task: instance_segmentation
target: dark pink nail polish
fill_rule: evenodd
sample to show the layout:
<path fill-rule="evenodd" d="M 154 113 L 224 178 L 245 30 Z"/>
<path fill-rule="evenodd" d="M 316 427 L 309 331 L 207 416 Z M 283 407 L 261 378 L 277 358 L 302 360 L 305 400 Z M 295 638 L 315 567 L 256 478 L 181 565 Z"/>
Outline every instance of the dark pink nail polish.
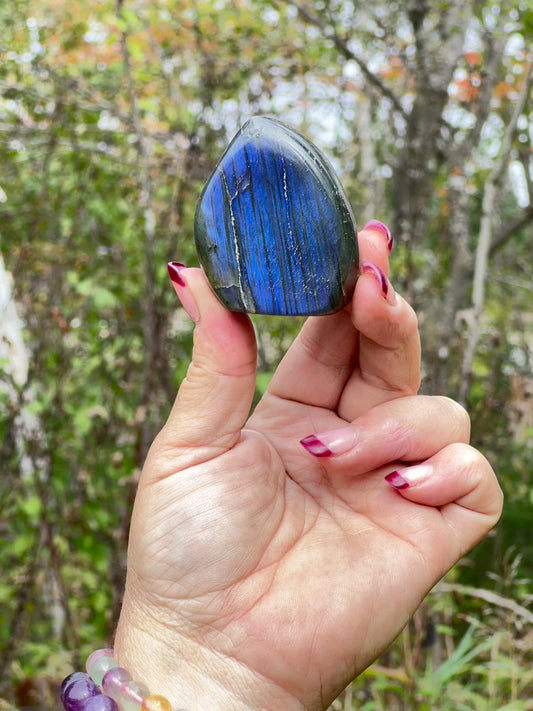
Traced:
<path fill-rule="evenodd" d="M 333 452 L 325 445 L 314 435 L 310 435 L 300 440 L 300 444 L 312 455 L 319 458 L 332 456 Z"/>
<path fill-rule="evenodd" d="M 383 295 L 386 298 L 389 291 L 389 282 L 386 276 L 383 272 L 378 266 L 371 262 L 367 261 L 363 261 L 361 265 L 362 272 L 373 272 L 377 278 Z"/>
<path fill-rule="evenodd" d="M 404 489 L 409 487 L 409 483 L 402 477 L 398 471 L 393 471 L 384 478 L 393 488 L 398 489 Z"/>
<path fill-rule="evenodd" d="M 181 269 L 185 268 L 184 264 L 174 261 L 168 263 L 167 267 L 170 278 L 172 281 L 180 286 L 185 286 L 185 282 L 182 277 L 180 273 Z"/>
<path fill-rule="evenodd" d="M 167 267 L 170 278 L 175 286 L 180 288 L 176 293 L 183 307 L 194 323 L 199 323 L 200 317 L 200 312 L 194 296 L 190 290 L 189 285 L 180 272 L 187 267 L 179 262 L 173 261 L 168 263 Z"/>
<path fill-rule="evenodd" d="M 387 240 L 387 246 L 389 251 L 391 251 L 393 244 L 393 238 L 390 230 L 385 224 L 378 220 L 372 219 L 366 223 L 363 229 L 376 230 L 381 231 L 386 236 Z"/>

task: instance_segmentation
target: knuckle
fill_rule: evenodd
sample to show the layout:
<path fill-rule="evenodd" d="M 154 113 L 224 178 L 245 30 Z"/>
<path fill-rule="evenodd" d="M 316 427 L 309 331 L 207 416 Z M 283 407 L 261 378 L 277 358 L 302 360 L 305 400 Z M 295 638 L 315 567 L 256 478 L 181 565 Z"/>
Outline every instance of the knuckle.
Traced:
<path fill-rule="evenodd" d="M 383 431 L 387 432 L 389 441 L 393 443 L 393 450 L 394 456 L 400 459 L 404 459 L 407 452 L 415 451 L 419 449 L 420 435 L 418 428 L 410 421 L 403 418 L 401 411 L 398 413 L 394 413 L 383 419 Z"/>
<path fill-rule="evenodd" d="M 500 516 L 503 506 L 503 494 L 494 471 L 489 461 L 480 451 L 469 445 L 456 443 L 454 446 L 454 459 L 460 468 L 463 481 L 467 483 L 467 487 L 470 491 L 483 489 L 485 493 L 483 497 L 483 513 L 493 518 L 495 523 Z"/>
<path fill-rule="evenodd" d="M 471 421 L 468 413 L 464 407 L 456 401 L 446 396 L 439 396 L 447 418 L 448 418 L 456 433 L 457 439 L 463 442 L 468 442 L 470 439 Z"/>
<path fill-rule="evenodd" d="M 386 334 L 383 340 L 388 342 L 389 347 L 404 348 L 404 344 L 419 339 L 419 328 L 418 317 L 414 310 L 406 303 L 406 307 L 400 319 L 390 320 L 385 323 L 384 327 Z"/>
<path fill-rule="evenodd" d="M 463 472 L 463 476 L 474 479 L 481 478 L 488 463 L 485 457 L 481 453 L 481 452 L 470 445 L 461 443 L 457 443 L 453 446 L 455 450 L 455 457 Z"/>
<path fill-rule="evenodd" d="M 344 349 L 339 348 L 336 341 L 330 344 L 329 340 L 323 336 L 322 332 L 317 332 L 313 330 L 304 328 L 300 333 L 298 339 L 298 345 L 306 356 L 321 365 L 333 368 L 340 371 L 346 370 L 348 366 Z M 337 332 L 340 332 L 341 324 Z"/>
<path fill-rule="evenodd" d="M 407 336 L 410 337 L 417 334 L 419 330 L 419 322 L 417 313 L 414 310 L 408 303 L 407 305 L 405 319 L 404 330 Z"/>

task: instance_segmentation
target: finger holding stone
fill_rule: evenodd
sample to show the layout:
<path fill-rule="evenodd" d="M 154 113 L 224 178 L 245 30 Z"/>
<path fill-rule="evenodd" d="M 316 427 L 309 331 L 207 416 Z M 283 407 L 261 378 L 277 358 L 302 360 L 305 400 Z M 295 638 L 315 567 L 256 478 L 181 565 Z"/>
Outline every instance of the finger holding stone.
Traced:
<path fill-rule="evenodd" d="M 398 397 L 416 394 L 420 385 L 421 352 L 417 318 L 413 309 L 393 288 L 389 280 L 376 264 L 365 262 L 356 289 L 352 314 L 352 321 L 359 335 L 358 363 L 344 389 L 337 408 L 338 414 L 349 422 L 362 413 L 378 404 Z"/>

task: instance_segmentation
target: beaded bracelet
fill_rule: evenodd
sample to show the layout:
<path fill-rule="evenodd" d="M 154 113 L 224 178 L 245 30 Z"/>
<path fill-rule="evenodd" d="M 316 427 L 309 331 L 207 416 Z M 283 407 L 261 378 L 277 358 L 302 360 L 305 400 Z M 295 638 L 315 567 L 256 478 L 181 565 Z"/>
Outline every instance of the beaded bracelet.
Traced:
<path fill-rule="evenodd" d="M 119 666 L 117 660 L 113 656 L 113 650 L 108 648 L 94 651 L 87 659 L 86 666 L 87 672 L 75 672 L 66 677 L 62 682 L 60 695 L 65 711 L 172 711 L 171 703 L 164 696 L 151 694 L 145 685 L 133 680 L 129 673 L 123 668 Z M 181 708 L 175 711 L 186 711 Z"/>

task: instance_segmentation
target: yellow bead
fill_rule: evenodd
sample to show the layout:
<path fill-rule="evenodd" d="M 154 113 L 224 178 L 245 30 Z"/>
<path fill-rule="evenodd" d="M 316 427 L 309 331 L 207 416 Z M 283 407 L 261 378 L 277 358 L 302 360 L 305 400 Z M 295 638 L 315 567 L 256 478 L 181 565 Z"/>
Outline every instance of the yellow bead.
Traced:
<path fill-rule="evenodd" d="M 147 711 L 173 711 L 170 702 L 164 697 L 160 695 L 150 695 L 143 700 L 141 708 Z"/>

